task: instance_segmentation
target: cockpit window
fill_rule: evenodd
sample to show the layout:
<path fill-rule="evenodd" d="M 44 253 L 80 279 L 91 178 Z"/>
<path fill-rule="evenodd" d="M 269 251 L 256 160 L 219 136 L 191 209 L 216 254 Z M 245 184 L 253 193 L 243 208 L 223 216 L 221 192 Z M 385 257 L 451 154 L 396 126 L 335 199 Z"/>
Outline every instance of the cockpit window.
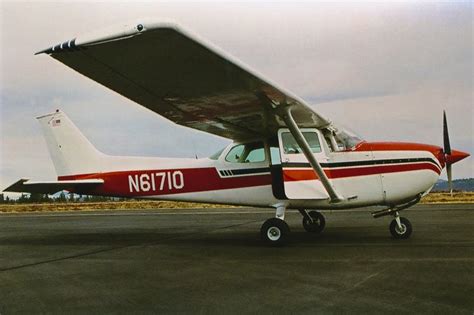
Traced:
<path fill-rule="evenodd" d="M 264 146 L 263 142 L 254 142 L 252 143 L 240 144 L 235 146 L 230 150 L 225 159 L 227 162 L 236 163 L 250 163 L 261 162 L 265 161 L 265 153 Z"/>
<path fill-rule="evenodd" d="M 281 136 L 283 145 L 283 149 L 285 154 L 295 154 L 304 153 L 300 147 L 297 143 L 293 136 L 290 132 L 283 132 Z M 302 132 L 304 137 L 308 143 L 313 153 L 321 153 L 321 147 L 318 136 L 316 132 Z"/>

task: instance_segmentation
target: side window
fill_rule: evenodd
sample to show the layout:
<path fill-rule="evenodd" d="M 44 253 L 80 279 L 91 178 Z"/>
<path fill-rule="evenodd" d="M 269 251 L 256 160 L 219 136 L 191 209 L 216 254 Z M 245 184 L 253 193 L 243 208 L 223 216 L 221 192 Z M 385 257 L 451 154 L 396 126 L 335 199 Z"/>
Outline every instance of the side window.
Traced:
<path fill-rule="evenodd" d="M 245 160 L 245 162 L 251 162 L 249 163 L 256 162 L 261 162 L 265 161 L 265 155 L 264 148 L 262 147 L 260 148 L 252 149 L 249 153 Z"/>
<path fill-rule="evenodd" d="M 225 159 L 226 161 L 235 163 L 239 163 L 241 157 L 245 147 L 244 145 L 239 145 L 235 146 L 230 150 Z"/>
<path fill-rule="evenodd" d="M 280 136 L 282 137 L 283 149 L 285 154 L 296 154 L 303 153 L 293 136 L 290 132 L 285 132 Z M 303 132 L 304 137 L 308 143 L 313 153 L 321 153 L 321 147 L 317 133 L 313 132 Z"/>
<path fill-rule="evenodd" d="M 240 144 L 235 146 L 230 150 L 225 159 L 227 162 L 236 163 L 246 163 L 265 162 L 265 153 L 264 146 L 263 142 L 253 142 L 255 143 Z"/>

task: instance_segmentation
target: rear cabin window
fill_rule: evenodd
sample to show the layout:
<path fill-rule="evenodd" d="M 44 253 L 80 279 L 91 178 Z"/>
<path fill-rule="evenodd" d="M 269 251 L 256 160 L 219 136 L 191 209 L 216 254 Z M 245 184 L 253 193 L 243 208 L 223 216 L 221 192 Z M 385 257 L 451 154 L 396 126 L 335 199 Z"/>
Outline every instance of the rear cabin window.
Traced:
<path fill-rule="evenodd" d="M 218 160 L 222 153 L 225 149 L 225 147 L 223 148 L 209 157 L 209 159 L 216 160 Z"/>
<path fill-rule="evenodd" d="M 283 149 L 285 154 L 297 154 L 304 153 L 300 147 L 293 136 L 290 132 L 283 132 L 281 136 L 282 138 Z M 321 147 L 317 133 L 313 132 L 301 132 L 308 143 L 310 148 L 313 153 L 321 153 Z"/>
<path fill-rule="evenodd" d="M 235 146 L 230 150 L 226 156 L 225 161 L 233 163 L 246 163 L 265 162 L 265 153 L 264 146 L 263 142 L 252 142 L 254 143 L 240 144 Z"/>

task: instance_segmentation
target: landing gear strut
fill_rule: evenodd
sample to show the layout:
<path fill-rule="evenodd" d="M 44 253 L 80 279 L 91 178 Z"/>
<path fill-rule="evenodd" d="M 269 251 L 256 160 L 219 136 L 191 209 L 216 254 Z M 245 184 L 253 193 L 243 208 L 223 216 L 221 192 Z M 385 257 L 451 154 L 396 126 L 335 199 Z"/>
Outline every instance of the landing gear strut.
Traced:
<path fill-rule="evenodd" d="M 316 211 L 311 211 L 307 212 L 306 210 L 301 209 L 298 211 L 302 214 L 303 218 L 302 222 L 304 229 L 308 232 L 315 233 L 317 234 L 322 232 L 325 226 L 325 220 L 324 216 L 320 213 Z"/>

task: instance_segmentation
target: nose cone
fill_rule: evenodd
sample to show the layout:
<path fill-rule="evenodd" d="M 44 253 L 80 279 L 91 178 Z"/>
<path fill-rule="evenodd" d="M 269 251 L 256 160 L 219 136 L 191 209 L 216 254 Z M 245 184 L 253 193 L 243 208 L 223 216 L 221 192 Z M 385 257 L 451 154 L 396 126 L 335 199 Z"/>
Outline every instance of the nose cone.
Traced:
<path fill-rule="evenodd" d="M 451 153 L 452 154 L 446 155 L 446 163 L 449 164 L 453 164 L 471 155 L 469 153 L 461 152 L 463 151 L 452 150 Z"/>

